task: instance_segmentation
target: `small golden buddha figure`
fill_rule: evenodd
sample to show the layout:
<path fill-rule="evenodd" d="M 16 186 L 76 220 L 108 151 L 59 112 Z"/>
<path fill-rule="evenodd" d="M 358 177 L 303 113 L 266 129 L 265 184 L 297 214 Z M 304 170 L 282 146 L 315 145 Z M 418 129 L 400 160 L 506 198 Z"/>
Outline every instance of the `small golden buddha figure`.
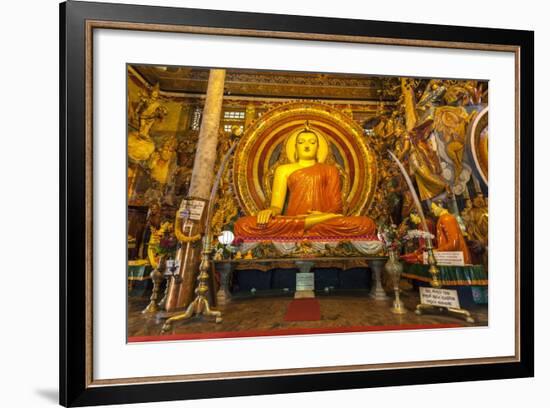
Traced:
<path fill-rule="evenodd" d="M 298 239 L 308 237 L 343 238 L 372 238 L 376 230 L 376 225 L 371 218 L 364 216 L 343 216 L 343 209 L 340 176 L 336 166 L 325 163 L 329 150 L 327 141 L 321 133 L 311 129 L 306 121 L 304 128 L 292 134 L 286 142 L 285 150 L 290 163 L 280 165 L 275 169 L 270 207 L 260 211 L 255 215 L 240 218 L 235 224 L 234 230 L 237 237 L 248 239 L 266 239 L 287 238 Z"/>
<path fill-rule="evenodd" d="M 463 254 L 465 264 L 471 264 L 471 254 L 463 236 L 459 223 L 453 215 L 448 212 L 448 210 L 434 203 L 431 204 L 431 209 L 433 213 L 438 219 L 436 226 L 436 230 L 437 248 L 434 250 L 441 251 L 461 251 Z"/>
<path fill-rule="evenodd" d="M 168 114 L 166 107 L 162 103 L 160 96 L 160 92 L 159 83 L 156 83 L 154 87 L 150 91 L 149 95 L 141 98 L 136 110 L 136 114 L 139 119 L 139 134 L 144 138 L 148 138 L 150 137 L 149 133 L 153 125 L 158 119 L 161 119 Z"/>

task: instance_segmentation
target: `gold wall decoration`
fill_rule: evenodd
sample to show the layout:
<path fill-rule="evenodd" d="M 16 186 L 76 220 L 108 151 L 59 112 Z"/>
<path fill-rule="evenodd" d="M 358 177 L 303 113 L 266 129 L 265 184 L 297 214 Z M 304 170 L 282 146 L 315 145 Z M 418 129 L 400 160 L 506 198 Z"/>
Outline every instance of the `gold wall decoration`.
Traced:
<path fill-rule="evenodd" d="M 243 210 L 247 215 L 255 214 L 269 202 L 268 179 L 277 165 L 288 161 L 284 146 L 286 139 L 307 121 L 328 140 L 329 150 L 327 161 L 333 162 L 341 171 L 343 182 L 342 192 L 346 215 L 362 215 L 367 212 L 373 199 L 377 183 L 377 160 L 373 149 L 365 143 L 363 128 L 342 111 L 324 103 L 309 101 L 298 101 L 281 105 L 266 112 L 249 127 L 242 138 L 236 151 L 233 169 L 233 178 L 236 195 Z"/>
<path fill-rule="evenodd" d="M 225 183 L 220 188 L 220 192 L 216 200 L 214 213 L 211 220 L 212 230 L 215 236 L 219 235 L 228 224 L 233 221 L 238 214 L 238 207 L 235 201 L 233 192 L 229 184 Z"/>

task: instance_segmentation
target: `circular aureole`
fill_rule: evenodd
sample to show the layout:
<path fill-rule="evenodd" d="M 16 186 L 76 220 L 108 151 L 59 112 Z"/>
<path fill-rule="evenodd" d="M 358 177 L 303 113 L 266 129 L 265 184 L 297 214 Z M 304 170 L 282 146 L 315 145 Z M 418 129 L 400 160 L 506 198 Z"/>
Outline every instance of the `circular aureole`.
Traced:
<path fill-rule="evenodd" d="M 294 161 L 295 136 L 304 129 L 306 121 L 319 138 L 319 147 L 318 160 L 337 166 L 342 176 L 342 196 L 345 215 L 365 215 L 373 199 L 377 183 L 377 163 L 375 154 L 372 149 L 366 142 L 363 128 L 349 116 L 340 110 L 328 104 L 310 101 L 297 101 L 281 105 L 264 113 L 245 129 L 235 153 L 233 164 L 233 180 L 236 196 L 243 211 L 248 215 L 255 214 L 269 205 L 270 191 L 265 187 L 271 184 L 274 170 L 277 165 Z"/>

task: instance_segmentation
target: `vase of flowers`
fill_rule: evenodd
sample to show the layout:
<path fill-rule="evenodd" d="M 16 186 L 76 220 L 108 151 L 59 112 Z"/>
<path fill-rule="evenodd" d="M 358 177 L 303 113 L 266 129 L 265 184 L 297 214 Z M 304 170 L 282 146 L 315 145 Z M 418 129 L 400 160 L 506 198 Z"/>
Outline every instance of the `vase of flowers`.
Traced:
<path fill-rule="evenodd" d="M 394 298 L 393 305 L 391 311 L 396 314 L 405 314 L 406 310 L 403 303 L 400 298 L 400 291 L 399 286 L 401 275 L 403 271 L 403 266 L 399 259 L 398 252 L 394 250 L 390 250 L 388 260 L 385 265 L 385 269 L 391 279 L 395 296 Z"/>
<path fill-rule="evenodd" d="M 399 255 L 404 242 L 407 238 L 406 230 L 400 226 L 400 228 L 394 224 L 384 225 L 379 228 L 379 238 L 383 243 L 388 254 L 388 260 L 385 265 L 385 270 L 391 280 L 394 292 L 394 299 L 391 311 L 396 314 L 405 314 L 406 310 L 403 303 L 400 298 L 399 286 L 401 275 L 403 271 L 403 266 L 399 259 Z"/>

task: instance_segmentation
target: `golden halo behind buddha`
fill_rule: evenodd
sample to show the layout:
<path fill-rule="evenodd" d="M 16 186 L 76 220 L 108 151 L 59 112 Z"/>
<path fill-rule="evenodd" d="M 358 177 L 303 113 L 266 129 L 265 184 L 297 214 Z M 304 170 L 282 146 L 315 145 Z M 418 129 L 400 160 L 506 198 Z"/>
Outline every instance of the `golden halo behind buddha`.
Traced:
<path fill-rule="evenodd" d="M 373 199 L 377 184 L 377 164 L 376 155 L 365 139 L 363 128 L 349 116 L 333 106 L 315 101 L 293 101 L 275 107 L 263 113 L 246 129 L 238 144 L 233 163 L 233 181 L 236 197 L 243 212 L 248 215 L 254 214 L 269 205 L 274 172 L 278 165 L 295 162 L 296 141 L 297 135 L 305 130 L 305 122 L 309 123 L 310 128 L 318 137 L 317 161 L 337 166 L 341 175 L 344 210 L 345 215 L 365 215 Z"/>
<path fill-rule="evenodd" d="M 296 141 L 297 137 L 300 133 L 307 132 L 315 134 L 317 137 L 318 142 L 317 161 L 320 163 L 324 163 L 328 157 L 329 151 L 329 146 L 326 138 L 320 130 L 314 129 L 309 125 L 308 121 L 306 121 L 306 124 L 302 127 L 290 134 L 285 143 L 285 149 L 286 155 L 289 161 L 293 163 L 297 161 L 296 156 Z"/>

